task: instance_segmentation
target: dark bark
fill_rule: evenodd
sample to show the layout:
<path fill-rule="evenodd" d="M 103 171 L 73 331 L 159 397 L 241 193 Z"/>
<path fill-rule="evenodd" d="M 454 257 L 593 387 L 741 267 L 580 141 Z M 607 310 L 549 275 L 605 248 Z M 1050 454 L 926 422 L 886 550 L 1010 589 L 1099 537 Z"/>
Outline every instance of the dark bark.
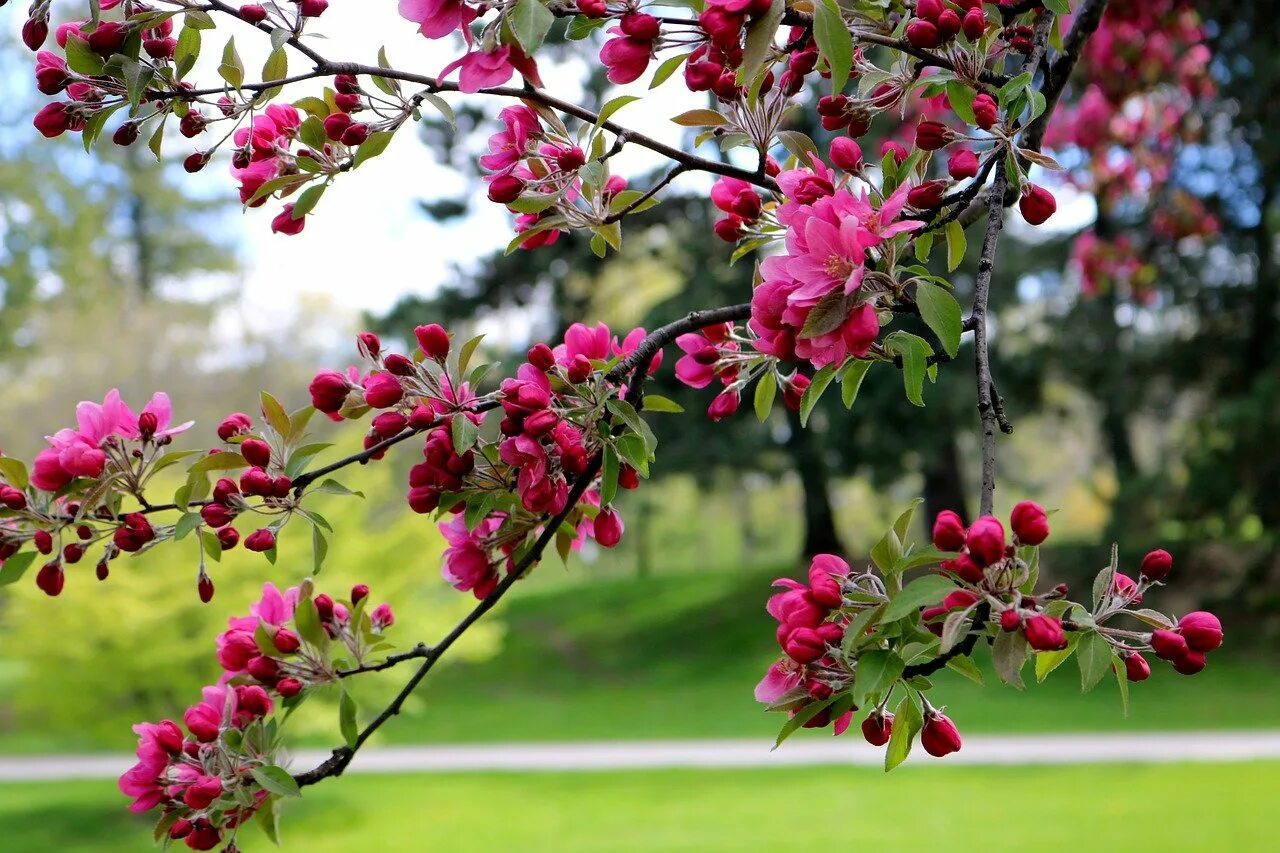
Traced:
<path fill-rule="evenodd" d="M 954 430 L 947 430 L 939 444 L 927 458 L 923 472 L 924 517 L 928 526 L 942 510 L 953 510 L 968 524 L 971 519 L 968 513 L 959 453 Z"/>
<path fill-rule="evenodd" d="M 801 556 L 806 558 L 821 553 L 842 553 L 843 549 L 835 524 L 830 495 L 828 468 L 824 462 L 820 442 L 811 430 L 801 427 L 798 414 L 788 410 L 790 434 L 786 445 L 801 481 L 803 496 L 804 531 Z"/>

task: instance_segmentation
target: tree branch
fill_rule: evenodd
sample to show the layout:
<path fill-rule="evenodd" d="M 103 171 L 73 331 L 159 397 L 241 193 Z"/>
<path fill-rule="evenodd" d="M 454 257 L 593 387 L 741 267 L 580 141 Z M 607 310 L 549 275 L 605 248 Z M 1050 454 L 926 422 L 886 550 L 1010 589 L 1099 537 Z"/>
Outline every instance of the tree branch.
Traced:
<path fill-rule="evenodd" d="M 994 269 L 995 256 L 1004 217 L 1004 208 L 1000 201 L 1008 184 L 1008 176 L 1003 168 L 997 171 L 988 204 L 988 223 L 979 260 L 971 317 L 974 323 L 975 345 L 975 368 L 977 383 L 978 408 L 982 429 L 982 477 L 980 515 L 988 515 L 993 511 L 996 471 L 995 436 L 997 421 L 993 398 L 995 391 L 990 371 L 987 329 L 987 306 Z"/>

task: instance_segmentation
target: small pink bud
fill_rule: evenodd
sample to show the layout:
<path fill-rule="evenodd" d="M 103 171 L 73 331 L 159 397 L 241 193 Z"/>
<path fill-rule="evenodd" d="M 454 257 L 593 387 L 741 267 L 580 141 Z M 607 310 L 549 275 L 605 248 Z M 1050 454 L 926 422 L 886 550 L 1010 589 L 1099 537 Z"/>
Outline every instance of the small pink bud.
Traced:
<path fill-rule="evenodd" d="M 838 168 L 851 173 L 860 172 L 863 167 L 863 154 L 860 146 L 856 141 L 846 136 L 839 136 L 832 140 L 829 150 L 831 162 Z"/>
<path fill-rule="evenodd" d="M 1171 572 L 1173 565 L 1173 559 L 1169 552 L 1162 549 L 1157 549 L 1146 554 L 1141 562 L 1139 570 L 1141 575 L 1152 581 L 1160 581 Z"/>
<path fill-rule="evenodd" d="M 253 24 L 259 23 L 265 20 L 268 14 L 266 9 L 263 6 L 255 4 L 247 4 L 241 6 L 239 10 L 239 14 L 242 19 Z"/>
<path fill-rule="evenodd" d="M 1037 546 L 1043 543 L 1049 537 L 1049 526 L 1046 512 L 1039 504 L 1029 501 L 1024 501 L 1019 503 L 1013 508 L 1010 519 L 1011 527 L 1019 542 L 1026 545 Z"/>
<path fill-rule="evenodd" d="M 247 550 L 258 552 L 264 552 L 270 550 L 276 546 L 276 538 L 274 533 L 270 529 L 262 528 L 253 532 L 245 539 L 244 546 Z"/>
<path fill-rule="evenodd" d="M 278 628 L 273 637 L 273 644 L 278 651 L 283 654 L 292 654 L 298 651 L 301 645 L 299 636 L 291 630 L 284 628 Z"/>
<path fill-rule="evenodd" d="M 984 93 L 976 96 L 973 103 L 973 108 L 977 124 L 982 129 L 989 130 L 995 125 L 999 117 L 999 110 L 997 102 L 989 95 Z"/>
<path fill-rule="evenodd" d="M 967 533 L 966 544 L 973 559 L 982 565 L 989 566 L 1004 558 L 1006 540 L 1003 525 L 994 516 L 983 516 L 973 523 Z"/>
<path fill-rule="evenodd" d="M 892 735 L 893 713 L 879 713 L 873 711 L 863 722 L 861 727 L 864 738 L 868 743 L 874 746 L 882 746 L 888 743 Z"/>
<path fill-rule="evenodd" d="M 1000 617 L 1000 624 L 1003 631 L 1010 632 L 1018 630 L 1022 625 L 1022 619 L 1016 608 L 1010 608 L 1001 612 Z"/>
<path fill-rule="evenodd" d="M 741 401 L 740 394 L 735 390 L 725 390 L 714 398 L 708 409 L 708 416 L 713 421 L 720 421 L 732 416 L 738 411 Z"/>
<path fill-rule="evenodd" d="M 926 151 L 933 151 L 945 147 L 950 141 L 952 133 L 945 125 L 936 121 L 922 121 L 916 126 L 915 143 L 916 147 Z"/>
<path fill-rule="evenodd" d="M 421 348 L 425 355 L 438 360 L 442 360 L 447 357 L 450 347 L 450 342 L 448 334 L 442 326 L 435 323 L 419 326 L 415 330 L 415 335 Z"/>
<path fill-rule="evenodd" d="M 374 408 L 389 408 L 400 402 L 405 392 L 399 381 L 394 375 L 384 372 L 370 375 L 364 381 L 364 395 L 366 404 Z"/>
<path fill-rule="evenodd" d="M 221 440 L 226 441 L 235 436 L 243 434 L 252 428 L 252 420 L 246 413 L 236 412 L 227 416 L 219 425 L 217 429 L 217 435 Z"/>
<path fill-rule="evenodd" d="M 615 547 L 619 543 L 624 531 L 624 524 L 619 514 L 611 507 L 603 508 L 595 519 L 593 525 L 594 538 L 602 547 L 609 548 Z"/>
<path fill-rule="evenodd" d="M 545 372 L 551 370 L 555 364 L 555 360 L 554 355 L 550 347 L 545 343 L 539 343 L 536 344 L 527 351 L 527 359 L 529 363 L 538 369 Z"/>
<path fill-rule="evenodd" d="M 940 46 L 942 42 L 942 37 L 937 26 L 932 22 L 924 20 L 915 20 L 908 25 L 905 32 L 907 39 L 914 48 L 931 49 Z"/>
<path fill-rule="evenodd" d="M 381 342 L 379 337 L 375 333 L 368 331 L 357 334 L 357 347 L 362 356 L 372 359 L 376 359 L 381 352 Z"/>
<path fill-rule="evenodd" d="M 1196 611 L 1187 614 L 1179 620 L 1178 627 L 1188 646 L 1195 652 L 1205 653 L 1215 650 L 1221 646 L 1223 639 L 1223 632 L 1221 622 L 1214 614 L 1204 611 Z"/>
<path fill-rule="evenodd" d="M 1056 651 L 1065 648 L 1067 644 L 1061 621 L 1045 614 L 1037 614 L 1027 619 L 1023 625 L 1024 634 L 1031 648 L 1040 651 Z"/>
<path fill-rule="evenodd" d="M 938 515 L 935 521 L 932 532 L 932 539 L 935 547 L 942 551 L 958 551 L 964 546 L 966 539 L 966 530 L 960 517 L 957 513 L 951 510 L 943 510 Z"/>
<path fill-rule="evenodd" d="M 304 685 L 299 680 L 292 678 L 283 678 L 276 682 L 275 690 L 284 698 L 292 698 L 302 691 Z"/>
<path fill-rule="evenodd" d="M 948 174 L 955 180 L 961 180 L 976 177 L 980 167 L 977 155 L 969 149 L 960 149 L 953 154 L 948 161 Z"/>
<path fill-rule="evenodd" d="M 1173 631 L 1160 629 L 1153 632 L 1151 638 L 1150 643 L 1154 652 L 1160 659 L 1173 661 L 1189 652 L 1188 644 L 1183 636 Z"/>
<path fill-rule="evenodd" d="M 1193 675 L 1198 673 L 1204 669 L 1207 664 L 1207 660 L 1204 653 L 1192 650 L 1189 650 L 1182 655 L 1172 660 L 1173 669 L 1182 675 Z"/>
<path fill-rule="evenodd" d="M 1139 682 L 1145 680 L 1150 676 L 1151 672 L 1150 666 L 1143 656 L 1136 652 L 1131 652 L 1125 658 L 1125 669 L 1127 680 L 1134 682 Z"/>
<path fill-rule="evenodd" d="M 235 527 L 229 526 L 225 526 L 218 530 L 216 535 L 222 550 L 225 551 L 230 550 L 238 544 L 240 536 L 238 531 Z"/>
<path fill-rule="evenodd" d="M 368 596 L 370 591 L 369 587 L 365 584 L 357 584 L 351 589 L 350 600 L 355 607 Z"/>
<path fill-rule="evenodd" d="M 198 590 L 198 595 L 202 603 L 209 603 L 212 599 L 214 595 L 214 585 L 211 579 L 207 575 L 201 574 L 199 578 L 197 586 Z"/>
<path fill-rule="evenodd" d="M 63 589 L 65 581 L 65 576 L 60 560 L 54 560 L 44 565 L 37 574 L 36 583 L 38 588 L 51 597 L 57 597 Z"/>
<path fill-rule="evenodd" d="M 956 726 L 946 715 L 933 710 L 926 718 L 921 734 L 921 744 L 929 754 L 935 757 L 941 757 L 959 751 L 962 745 L 961 737 Z"/>
<path fill-rule="evenodd" d="M 1019 210 L 1023 217 L 1029 224 L 1038 226 L 1047 221 L 1056 211 L 1056 201 L 1052 193 L 1042 187 L 1028 183 L 1019 201 Z"/>
<path fill-rule="evenodd" d="M 250 465 L 265 468 L 269 466 L 271 458 L 271 449 L 268 443 L 260 439 L 252 438 L 243 441 L 239 447 L 241 453 Z"/>

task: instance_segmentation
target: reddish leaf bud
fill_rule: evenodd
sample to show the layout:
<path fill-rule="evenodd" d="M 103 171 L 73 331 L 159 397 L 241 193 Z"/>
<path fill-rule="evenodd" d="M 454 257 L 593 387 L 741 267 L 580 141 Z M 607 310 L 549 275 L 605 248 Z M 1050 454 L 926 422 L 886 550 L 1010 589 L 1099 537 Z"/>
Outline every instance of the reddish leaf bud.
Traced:
<path fill-rule="evenodd" d="M 936 548 L 942 551 L 958 551 L 964 546 L 966 539 L 966 530 L 961 519 L 958 514 L 950 510 L 943 510 L 937 515 L 932 533 L 932 540 Z"/>
<path fill-rule="evenodd" d="M 1052 193 L 1045 189 L 1033 184 L 1027 184 L 1019 201 L 1019 210 L 1025 220 L 1033 226 L 1037 226 L 1047 221 L 1056 211 L 1056 201 Z"/>
<path fill-rule="evenodd" d="M 929 754 L 935 757 L 941 757 L 959 751 L 962 745 L 961 737 L 956 726 L 946 715 L 932 710 L 926 718 L 921 734 L 921 744 Z"/>
<path fill-rule="evenodd" d="M 276 538 L 274 533 L 270 529 L 262 528 L 253 532 L 245 539 L 244 546 L 247 550 L 258 552 L 265 552 L 275 547 L 276 543 Z"/>
<path fill-rule="evenodd" d="M 861 727 L 864 738 L 868 743 L 874 746 L 882 746 L 888 743 L 892 735 L 893 715 L 889 713 L 881 713 L 873 711 L 863 722 Z"/>
<path fill-rule="evenodd" d="M 241 453 L 250 465 L 265 468 L 269 466 L 271 458 L 271 449 L 268 443 L 260 439 L 252 438 L 243 441 L 239 447 Z"/>
<path fill-rule="evenodd" d="M 1036 503 L 1029 501 L 1023 501 L 1014 506 L 1010 517 L 1011 527 L 1015 536 L 1021 544 L 1037 546 L 1043 543 L 1049 537 L 1049 527 L 1047 515 L 1043 507 Z"/>
<path fill-rule="evenodd" d="M 416 327 L 415 334 L 419 345 L 425 355 L 437 360 L 442 360 L 446 358 L 450 349 L 450 341 L 448 333 L 442 326 L 433 323 Z"/>
<path fill-rule="evenodd" d="M 969 552 L 975 561 L 985 566 L 993 564 L 1001 560 L 1004 556 L 1006 540 L 1003 525 L 994 516 L 983 516 L 973 523 L 967 534 L 966 542 Z"/>
<path fill-rule="evenodd" d="M 1196 611 L 1187 614 L 1179 620 L 1178 627 L 1187 644 L 1193 651 L 1205 653 L 1215 650 L 1221 646 L 1223 639 L 1223 632 L 1221 622 L 1214 614 L 1204 611 Z"/>
<path fill-rule="evenodd" d="M 1125 670 L 1126 678 L 1132 682 L 1139 682 L 1145 680 L 1150 676 L 1151 672 L 1150 666 L 1143 656 L 1136 652 L 1131 652 L 1125 658 Z"/>
<path fill-rule="evenodd" d="M 997 123 L 999 116 L 998 104 L 992 96 L 984 93 L 976 96 L 973 103 L 973 108 L 977 125 L 984 130 L 989 130 Z"/>
<path fill-rule="evenodd" d="M 615 547 L 622 537 L 624 530 L 624 524 L 619 514 L 611 506 L 602 509 L 595 519 L 593 525 L 594 538 L 602 547 L 609 548 Z"/>
<path fill-rule="evenodd" d="M 1141 562 L 1139 570 L 1141 575 L 1152 581 L 1159 581 L 1166 577 L 1171 571 L 1173 566 L 1173 559 L 1169 552 L 1162 549 L 1157 549 L 1146 554 Z"/>
<path fill-rule="evenodd" d="M 1159 658 L 1172 661 L 1188 653 L 1189 647 L 1183 636 L 1173 631 L 1160 629 L 1152 633 L 1150 643 L 1154 652 Z"/>

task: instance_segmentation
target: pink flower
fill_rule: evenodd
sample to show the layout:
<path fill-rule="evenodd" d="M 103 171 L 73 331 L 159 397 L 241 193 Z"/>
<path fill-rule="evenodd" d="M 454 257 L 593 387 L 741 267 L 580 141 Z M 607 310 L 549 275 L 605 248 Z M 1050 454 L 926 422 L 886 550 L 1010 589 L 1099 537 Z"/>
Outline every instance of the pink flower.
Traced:
<path fill-rule="evenodd" d="M 390 627 L 394 624 L 394 616 L 390 604 L 383 603 L 376 606 L 370 615 L 371 623 L 374 629 L 378 631 L 382 631 Z"/>
<path fill-rule="evenodd" d="M 607 67 L 607 79 L 614 84 L 625 84 L 637 80 L 644 72 L 653 54 L 654 41 L 627 36 L 621 28 L 615 27 L 608 31 L 616 36 L 606 41 L 599 54 L 600 61 Z"/>
<path fill-rule="evenodd" d="M 440 79 L 446 78 L 455 70 L 459 70 L 459 91 L 466 93 L 476 93 L 482 89 L 501 85 L 507 82 L 516 70 L 512 60 L 512 47 L 502 46 L 489 53 L 480 50 L 472 51 L 445 66 L 440 73 Z"/>
<path fill-rule="evenodd" d="M 435 39 L 442 38 L 456 31 L 460 31 L 469 44 L 471 38 L 468 26 L 477 16 L 477 11 L 460 0 L 399 0 L 398 8 L 400 16 L 406 20 L 420 24 L 419 32 L 428 38 Z"/>
<path fill-rule="evenodd" d="M 564 367 L 569 367 L 576 356 L 581 355 L 592 361 L 601 361 L 608 360 L 615 343 L 608 326 L 602 322 L 593 327 L 589 327 L 581 323 L 574 323 L 567 330 L 564 339 L 564 343 L 554 348 L 553 352 L 557 362 Z"/>
<path fill-rule="evenodd" d="M 710 384 L 715 377 L 715 365 L 719 357 L 718 351 L 715 345 L 701 334 L 692 333 L 678 336 L 676 343 L 686 354 L 676 362 L 675 369 L 677 378 L 683 383 L 694 388 L 701 389 Z"/>
<path fill-rule="evenodd" d="M 490 558 L 489 549 L 483 540 L 501 526 L 503 515 L 494 515 L 485 519 L 472 531 L 467 530 L 465 519 L 459 515 L 452 520 L 440 523 L 439 528 L 449 545 L 445 551 L 442 572 L 443 578 L 460 591 L 470 590 L 477 599 L 483 599 L 498 584 L 498 573 L 494 562 Z"/>
<path fill-rule="evenodd" d="M 526 155 L 531 140 L 543 132 L 536 112 L 528 106 L 521 105 L 508 107 L 502 110 L 499 116 L 504 123 L 505 129 L 491 136 L 488 142 L 489 153 L 480 157 L 479 162 L 484 168 L 497 172 L 503 172 L 512 168 Z"/>
<path fill-rule="evenodd" d="M 789 658 L 785 657 L 772 664 L 764 677 L 755 688 L 754 696 L 757 701 L 763 704 L 770 705 L 777 703 L 785 695 L 799 686 L 801 682 L 801 668 Z"/>

